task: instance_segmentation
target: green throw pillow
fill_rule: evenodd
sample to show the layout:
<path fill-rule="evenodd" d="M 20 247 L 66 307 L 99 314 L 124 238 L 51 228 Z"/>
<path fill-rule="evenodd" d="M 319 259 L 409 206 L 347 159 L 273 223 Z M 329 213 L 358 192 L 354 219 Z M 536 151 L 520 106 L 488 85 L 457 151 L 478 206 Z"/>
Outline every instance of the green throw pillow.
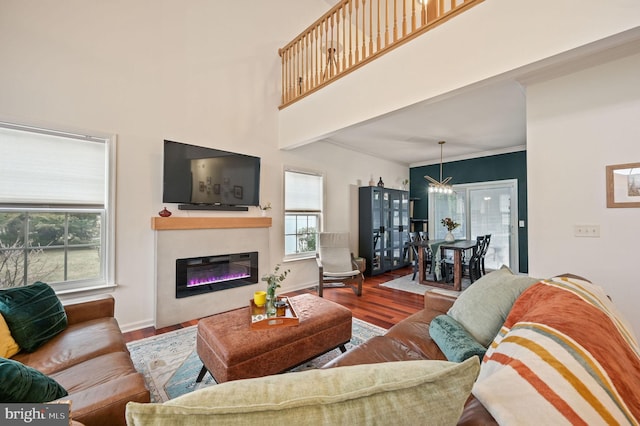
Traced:
<path fill-rule="evenodd" d="M 14 339 L 22 349 L 28 352 L 32 352 L 59 333 L 67 327 L 67 318 L 64 308 L 52 288 L 45 283 L 37 282 L 31 285 L 0 290 L 0 311 L 8 326 Z"/>
<path fill-rule="evenodd" d="M 461 362 L 476 355 L 482 360 L 487 349 L 479 343 L 456 321 L 448 315 L 438 315 L 430 322 L 429 332 L 432 339 L 442 351 L 448 360 L 454 362 Z"/>
<path fill-rule="evenodd" d="M 313 370 L 228 382 L 192 392 L 162 404 L 145 404 L 129 402 L 126 409 L 127 425 L 166 425 L 179 424 L 185 426 L 254 424 L 263 426 L 276 425 L 336 425 L 353 424 L 356 419 L 359 424 L 375 424 L 456 425 L 479 371 L 479 358 L 473 358 L 462 363 L 422 360 L 359 365 Z"/>
<path fill-rule="evenodd" d="M 500 269 L 486 274 L 463 291 L 449 310 L 448 314 L 465 328 L 473 338 L 485 347 L 489 345 L 500 330 L 515 301 L 523 291 L 540 280 L 526 276 L 514 275 L 508 267 L 504 266 Z"/>
<path fill-rule="evenodd" d="M 68 395 L 67 391 L 58 383 L 53 379 L 34 369 L 19 362 L 10 359 L 0 358 L 0 400 L 4 403 L 42 403 L 51 401 Z"/>

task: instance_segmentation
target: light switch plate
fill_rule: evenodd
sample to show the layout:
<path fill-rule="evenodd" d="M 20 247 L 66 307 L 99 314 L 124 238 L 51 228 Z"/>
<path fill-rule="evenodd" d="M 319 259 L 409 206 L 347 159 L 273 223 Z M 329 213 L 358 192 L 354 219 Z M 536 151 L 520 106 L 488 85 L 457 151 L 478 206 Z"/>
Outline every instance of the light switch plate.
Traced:
<path fill-rule="evenodd" d="M 574 236 L 579 237 L 585 237 L 600 238 L 600 225 L 574 225 Z"/>

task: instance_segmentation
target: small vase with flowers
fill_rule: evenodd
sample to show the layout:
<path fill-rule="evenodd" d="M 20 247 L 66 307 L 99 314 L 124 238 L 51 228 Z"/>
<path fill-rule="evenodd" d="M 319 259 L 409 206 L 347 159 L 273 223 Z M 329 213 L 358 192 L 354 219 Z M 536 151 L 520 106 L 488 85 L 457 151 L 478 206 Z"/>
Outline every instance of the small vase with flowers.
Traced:
<path fill-rule="evenodd" d="M 446 235 L 445 236 L 445 241 L 450 242 L 456 241 L 452 231 L 461 225 L 452 219 L 448 217 L 441 220 L 441 224 L 446 227 L 448 231 Z"/>
<path fill-rule="evenodd" d="M 276 308 L 275 303 L 277 299 L 276 290 L 277 288 L 281 287 L 281 284 L 287 276 L 290 271 L 289 269 L 280 272 L 280 264 L 277 264 L 274 269 L 273 273 L 264 275 L 261 280 L 267 282 L 267 286 L 266 305 L 265 313 L 267 317 L 271 317 L 276 315 Z"/>

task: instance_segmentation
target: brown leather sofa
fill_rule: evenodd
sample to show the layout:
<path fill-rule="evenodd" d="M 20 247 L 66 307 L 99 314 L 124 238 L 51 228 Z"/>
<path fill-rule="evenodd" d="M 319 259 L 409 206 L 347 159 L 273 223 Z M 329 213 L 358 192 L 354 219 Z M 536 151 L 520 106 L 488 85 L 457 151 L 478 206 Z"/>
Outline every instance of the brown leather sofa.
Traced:
<path fill-rule="evenodd" d="M 425 359 L 446 360 L 445 356 L 430 336 L 429 327 L 431 320 L 438 315 L 446 314 L 456 299 L 453 297 L 430 291 L 426 291 L 424 300 L 425 308 L 400 322 L 388 330 L 386 334 L 374 337 L 336 358 L 322 368 L 352 365 L 408 360 L 421 360 Z M 458 425 L 494 425 L 498 424 L 488 411 L 471 395 L 466 404 Z"/>
<path fill-rule="evenodd" d="M 32 367 L 53 378 L 67 390 L 69 394 L 60 401 L 71 401 L 71 418 L 87 426 L 100 425 L 125 425 L 125 406 L 128 401 L 150 402 L 150 394 L 145 384 L 143 376 L 135 370 L 118 324 L 114 316 L 114 298 L 107 295 L 91 301 L 64 305 L 68 321 L 68 327 L 62 332 L 32 353 L 20 352 L 11 358 Z"/>

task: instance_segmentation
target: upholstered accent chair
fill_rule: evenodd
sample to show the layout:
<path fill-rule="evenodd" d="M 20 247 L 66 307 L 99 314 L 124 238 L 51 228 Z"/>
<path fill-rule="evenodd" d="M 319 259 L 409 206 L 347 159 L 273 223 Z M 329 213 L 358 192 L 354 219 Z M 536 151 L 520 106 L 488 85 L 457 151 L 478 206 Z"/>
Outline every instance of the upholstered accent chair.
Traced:
<path fill-rule="evenodd" d="M 323 288 L 340 287 L 351 287 L 357 296 L 362 295 L 362 286 L 364 279 L 362 272 L 359 269 L 354 257 L 349 248 L 349 233 L 320 233 L 318 248 L 316 255 L 317 264 L 319 269 L 318 296 L 323 297 Z"/>

